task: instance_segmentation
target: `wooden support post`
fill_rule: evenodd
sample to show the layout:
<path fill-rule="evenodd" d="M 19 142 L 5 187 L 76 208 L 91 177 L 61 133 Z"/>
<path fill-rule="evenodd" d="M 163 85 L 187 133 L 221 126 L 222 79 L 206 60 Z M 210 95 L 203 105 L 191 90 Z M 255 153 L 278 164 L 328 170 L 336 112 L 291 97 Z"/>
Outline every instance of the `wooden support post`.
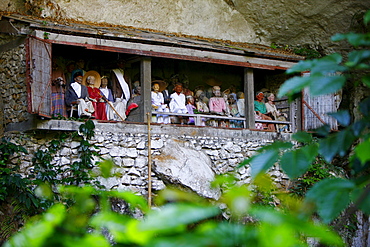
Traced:
<path fill-rule="evenodd" d="M 245 105 L 245 112 L 246 124 L 246 128 L 251 129 L 255 129 L 254 104 L 254 82 L 253 69 L 249 68 L 245 68 L 244 71 L 244 85 Z"/>
<path fill-rule="evenodd" d="M 148 204 L 149 208 L 151 208 L 152 202 L 152 184 L 151 177 L 152 169 L 152 165 L 151 146 L 151 125 L 150 127 L 151 117 L 152 116 L 151 112 L 147 112 L 147 119 L 148 135 L 148 139 L 147 143 L 148 149 Z"/>
<path fill-rule="evenodd" d="M 147 122 L 147 118 L 145 115 L 146 113 L 151 112 L 151 58 L 146 57 L 141 60 L 140 67 L 140 79 L 142 87 L 143 106 L 142 117 L 141 121 L 139 122 Z"/>

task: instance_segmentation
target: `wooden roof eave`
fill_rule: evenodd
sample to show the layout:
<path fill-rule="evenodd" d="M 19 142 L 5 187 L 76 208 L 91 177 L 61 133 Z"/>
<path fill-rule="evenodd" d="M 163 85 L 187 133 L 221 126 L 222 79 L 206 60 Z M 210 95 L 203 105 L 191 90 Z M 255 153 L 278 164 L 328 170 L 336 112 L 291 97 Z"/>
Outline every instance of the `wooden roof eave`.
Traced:
<path fill-rule="evenodd" d="M 11 16 L 10 18 L 30 23 L 31 29 L 39 30 L 44 32 L 57 33 L 67 35 L 74 37 L 89 37 L 98 40 L 104 40 L 123 41 L 132 44 L 136 47 L 140 46 L 144 47 L 147 45 L 153 48 L 149 51 L 134 49 L 111 48 L 102 46 L 101 48 L 94 46 L 95 42 L 83 44 L 76 42 L 76 45 L 84 46 L 91 49 L 110 50 L 114 51 L 121 50 L 132 54 L 154 56 L 159 56 L 178 59 L 183 59 L 241 66 L 246 67 L 273 69 L 287 69 L 303 58 L 300 56 L 268 51 L 263 45 L 253 44 L 245 44 L 256 48 L 237 47 L 217 41 L 200 40 L 177 36 L 174 34 L 167 34 L 136 29 L 129 29 L 122 27 L 104 27 L 81 24 L 77 24 L 73 27 L 60 24 L 31 19 L 23 16 Z M 171 53 L 162 52 L 165 47 L 178 50 L 181 49 L 185 52 Z M 55 39 L 55 43 L 74 43 L 72 42 L 66 42 Z M 38 38 L 44 38 L 39 33 Z M 264 58 L 268 62 L 262 62 Z M 210 54 L 210 56 L 204 55 L 205 53 Z M 231 57 L 236 58 L 234 62 Z M 228 57 L 226 60 L 221 57 Z M 187 55 L 192 53 L 192 57 Z M 156 53 L 155 50 L 161 50 Z"/>
<path fill-rule="evenodd" d="M 249 47 L 242 47 L 235 44 L 230 44 L 221 41 L 196 38 L 188 38 L 169 33 L 165 33 L 124 27 L 114 27 L 95 26 L 86 24 L 74 23 L 72 28 L 67 25 L 49 22 L 17 14 L 13 14 L 10 16 L 3 16 L 6 17 L 21 21 L 30 23 L 30 26 L 34 28 L 64 32 L 69 32 L 72 34 L 102 36 L 105 38 L 109 37 L 115 39 L 134 40 L 142 42 L 156 42 L 172 46 L 174 45 L 179 46 L 191 47 L 195 49 L 205 49 L 216 50 L 219 52 L 224 52 L 238 54 L 246 54 L 256 56 L 280 59 L 288 61 L 296 61 L 303 60 L 304 57 L 293 54 L 279 52 L 260 44 L 248 44 Z"/>

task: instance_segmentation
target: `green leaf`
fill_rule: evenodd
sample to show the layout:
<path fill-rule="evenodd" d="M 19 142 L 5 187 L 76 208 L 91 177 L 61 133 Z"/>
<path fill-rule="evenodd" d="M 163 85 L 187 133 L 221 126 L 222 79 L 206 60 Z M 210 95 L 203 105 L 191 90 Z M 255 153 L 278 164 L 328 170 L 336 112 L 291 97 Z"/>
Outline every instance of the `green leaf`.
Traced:
<path fill-rule="evenodd" d="M 295 65 L 290 68 L 286 71 L 287 74 L 291 74 L 294 73 L 307 71 L 311 69 L 314 65 L 317 60 L 301 60 Z"/>
<path fill-rule="evenodd" d="M 369 34 L 362 34 L 352 33 L 348 33 L 346 34 L 337 34 L 332 37 L 332 40 L 335 41 L 347 40 L 350 44 L 356 47 L 361 46 L 369 46 L 370 44 L 370 39 Z"/>
<path fill-rule="evenodd" d="M 351 130 L 352 129 L 344 129 L 336 134 L 336 137 L 338 149 L 338 154 L 343 157 L 349 150 L 352 144 L 355 140 L 356 138 Z"/>
<path fill-rule="evenodd" d="M 312 135 L 309 133 L 301 131 L 302 132 L 298 132 L 294 134 L 293 134 L 292 138 L 297 141 L 299 142 L 306 143 L 311 142 L 312 140 Z"/>
<path fill-rule="evenodd" d="M 110 196 L 125 200 L 128 204 L 129 203 L 131 209 L 138 208 L 142 210 L 143 212 L 147 212 L 149 210 L 147 202 L 142 196 L 137 195 L 132 192 L 126 191 L 110 191 L 109 194 Z"/>
<path fill-rule="evenodd" d="M 289 149 L 293 147 L 293 144 L 290 142 L 276 141 L 272 143 L 261 148 L 256 151 L 259 153 L 261 153 L 269 150 L 278 151 L 285 150 Z"/>
<path fill-rule="evenodd" d="M 357 207 L 363 211 L 365 213 L 369 215 L 370 213 L 370 197 L 369 190 L 365 187 L 363 188 L 358 188 L 354 190 L 351 196 L 353 202 L 357 204 L 358 203 Z M 360 198 L 361 196 L 361 200 Z"/>
<path fill-rule="evenodd" d="M 318 213 L 325 223 L 329 223 L 339 215 L 341 211 L 345 209 L 348 205 L 350 201 L 350 192 L 355 188 L 355 184 L 349 180 L 338 178 L 331 179 L 325 179 L 318 182 L 307 192 L 306 197 L 306 201 L 310 202 L 314 202 L 316 204 Z"/>
<path fill-rule="evenodd" d="M 365 75 L 367 76 L 362 77 L 362 82 L 368 87 L 370 87 L 370 75 Z"/>
<path fill-rule="evenodd" d="M 250 160 L 251 168 L 251 175 L 254 179 L 259 173 L 265 172 L 271 167 L 272 167 L 277 160 L 278 158 L 278 151 L 274 150 L 268 150 L 264 152 L 255 156 Z"/>
<path fill-rule="evenodd" d="M 351 120 L 351 118 L 350 114 L 348 110 L 344 110 L 340 111 L 332 113 L 329 113 L 327 114 L 333 117 L 337 120 L 339 124 L 345 127 L 349 125 Z"/>
<path fill-rule="evenodd" d="M 105 212 L 100 212 L 96 215 L 92 217 L 90 221 L 91 225 L 97 229 L 106 228 L 109 232 L 113 236 L 115 241 L 119 243 L 123 243 L 127 241 L 128 240 L 127 233 L 127 226 L 126 228 L 127 223 L 131 220 L 128 216 L 122 215 L 114 212 L 110 212 L 104 211 Z"/>
<path fill-rule="evenodd" d="M 331 162 L 331 161 L 337 153 L 339 148 L 338 147 L 337 139 L 335 135 L 332 134 L 324 139 L 320 140 L 319 143 L 319 152 L 327 162 Z"/>
<path fill-rule="evenodd" d="M 41 220 L 37 221 L 32 224 L 27 224 L 25 228 L 20 232 L 11 237 L 8 242 L 7 242 L 2 246 L 8 247 L 12 247 L 44 246 L 48 238 L 54 234 L 56 227 L 60 225 L 66 216 L 66 209 L 64 205 L 60 204 L 55 204 L 42 216 Z"/>
<path fill-rule="evenodd" d="M 114 162 L 111 160 L 103 160 L 105 161 L 98 162 L 98 165 L 100 169 L 101 173 L 101 175 L 105 178 L 111 177 L 111 171 L 114 165 Z"/>
<path fill-rule="evenodd" d="M 359 107 L 362 114 L 367 117 L 370 116 L 370 97 L 369 97 L 364 100 L 360 102 Z"/>
<path fill-rule="evenodd" d="M 284 83 L 279 89 L 277 97 L 280 98 L 286 95 L 288 95 L 301 92 L 305 87 L 307 87 L 312 80 L 312 78 L 308 77 L 300 77 L 296 76 L 296 77 L 291 78 L 284 82 Z"/>
<path fill-rule="evenodd" d="M 96 233 L 91 233 L 93 234 L 87 234 L 82 237 L 76 237 L 72 235 L 68 235 L 61 239 L 60 240 L 63 244 L 63 246 L 68 247 L 87 247 L 85 246 L 94 247 L 108 247 L 112 246 L 108 241 L 106 237 L 100 234 Z"/>
<path fill-rule="evenodd" d="M 356 67 L 360 64 L 364 62 L 365 62 L 370 59 L 370 50 L 356 50 L 351 52 L 350 52 L 348 56 L 348 61 L 346 64 L 347 66 L 352 67 Z"/>
<path fill-rule="evenodd" d="M 340 90 L 343 86 L 346 80 L 345 76 L 337 75 L 335 76 L 322 76 L 312 77 L 313 80 L 312 80 L 308 86 L 309 87 L 309 91 L 311 96 L 317 96 L 321 95 L 334 93 Z"/>
<path fill-rule="evenodd" d="M 360 136 L 362 132 L 366 127 L 368 124 L 367 120 L 366 119 L 362 119 L 360 120 L 355 122 L 351 127 L 351 128 L 353 132 L 356 137 L 360 137 Z"/>
<path fill-rule="evenodd" d="M 326 138 L 323 139 L 319 141 L 319 152 L 324 158 L 327 162 L 331 162 L 331 161 L 336 154 L 339 154 L 340 156 L 344 156 L 348 151 L 352 144 L 356 138 L 353 133 L 351 129 L 345 129 L 337 133 L 333 134 L 332 134 Z"/>
<path fill-rule="evenodd" d="M 209 207 L 189 204 L 175 203 L 173 204 L 168 204 L 162 207 L 157 211 L 150 211 L 147 216 L 139 225 L 139 229 L 144 230 L 148 230 L 160 232 L 170 232 L 174 229 L 178 227 L 199 222 L 200 221 L 217 215 L 221 212 L 218 207 L 208 206 Z"/>
<path fill-rule="evenodd" d="M 296 178 L 302 175 L 308 168 L 310 164 L 310 163 L 307 162 L 306 156 L 302 151 L 298 149 L 299 150 L 294 150 L 284 153 L 284 154 L 281 159 L 280 163 L 285 173 L 292 179 Z"/>
<path fill-rule="evenodd" d="M 369 161 L 370 161 L 370 138 L 368 138 L 368 139 L 362 142 L 358 145 L 356 146 L 355 151 L 356 156 L 358 157 L 362 164 L 364 164 Z"/>
<path fill-rule="evenodd" d="M 341 238 L 337 233 L 333 231 L 326 225 L 306 219 L 300 217 L 296 217 L 292 215 L 281 212 L 268 208 L 259 207 L 251 209 L 251 214 L 258 219 L 260 223 L 267 224 L 265 229 L 259 230 L 259 236 L 265 240 L 269 240 L 269 229 L 278 229 L 283 226 L 286 228 L 282 233 L 275 232 L 276 236 L 278 243 L 271 244 L 271 242 L 266 242 L 264 246 L 273 246 L 280 243 L 281 246 L 288 246 L 282 242 L 281 243 L 282 239 L 290 239 L 295 238 L 295 236 L 298 240 L 301 236 L 312 237 L 323 243 L 327 244 L 329 246 L 345 246 Z M 289 246 L 306 246 L 300 242 Z M 283 233 L 288 230 L 290 234 Z M 281 238 L 277 238 L 280 234 Z"/>
<path fill-rule="evenodd" d="M 369 10 L 365 13 L 364 18 L 364 24 L 367 25 L 370 21 L 370 11 Z"/>

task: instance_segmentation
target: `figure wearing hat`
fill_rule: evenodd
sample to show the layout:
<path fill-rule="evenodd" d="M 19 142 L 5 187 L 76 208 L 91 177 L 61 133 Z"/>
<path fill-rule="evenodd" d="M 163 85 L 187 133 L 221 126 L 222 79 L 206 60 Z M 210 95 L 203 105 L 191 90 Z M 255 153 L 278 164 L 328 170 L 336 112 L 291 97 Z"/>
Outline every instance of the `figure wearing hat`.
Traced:
<path fill-rule="evenodd" d="M 106 105 L 101 92 L 99 88 L 101 83 L 101 78 L 98 72 L 91 70 L 86 73 L 83 78 L 83 84 L 87 86 L 88 94 L 89 94 L 89 98 L 95 110 L 92 116 L 100 120 L 107 120 L 106 109 Z"/>
<path fill-rule="evenodd" d="M 81 84 L 83 79 L 82 75 L 81 73 L 77 73 L 75 74 L 74 75 L 74 82 L 70 84 L 70 86 L 67 90 L 65 96 L 66 105 L 70 107 L 73 106 L 77 105 L 78 113 L 78 117 L 84 116 L 91 117 L 92 113 L 94 112 L 94 108 L 90 100 L 89 101 L 89 96 L 88 91 L 86 86 Z"/>

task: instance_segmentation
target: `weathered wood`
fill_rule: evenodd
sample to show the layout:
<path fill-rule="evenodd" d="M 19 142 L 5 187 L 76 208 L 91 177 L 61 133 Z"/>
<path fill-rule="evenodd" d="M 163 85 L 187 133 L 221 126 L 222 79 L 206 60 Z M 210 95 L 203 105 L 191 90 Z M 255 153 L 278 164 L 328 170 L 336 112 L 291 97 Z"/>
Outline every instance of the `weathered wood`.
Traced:
<path fill-rule="evenodd" d="M 332 130 L 338 130 L 338 125 L 336 120 L 328 115 L 328 113 L 337 111 L 335 102 L 335 98 L 333 94 L 327 95 L 322 95 L 315 97 L 310 96 L 308 91 L 304 89 L 303 102 L 305 103 L 304 112 L 304 126 L 305 130 L 316 129 L 324 124 L 328 124 Z"/>
<path fill-rule="evenodd" d="M 140 65 L 140 77 L 143 93 L 142 98 L 143 96 L 143 110 L 141 122 L 147 122 L 147 116 L 146 114 L 151 112 L 151 58 L 146 57 L 141 60 Z"/>
<path fill-rule="evenodd" d="M 4 20 L 0 20 L 0 33 L 14 34 L 18 34 L 19 32 L 19 30 L 15 27 L 14 26 L 10 21 L 11 20 L 7 20 L 3 19 Z"/>
<path fill-rule="evenodd" d="M 244 69 L 244 85 L 245 105 L 245 112 L 246 124 L 246 128 L 253 129 L 255 128 L 254 107 L 254 82 L 253 69 Z"/>
<path fill-rule="evenodd" d="M 220 52 L 209 51 L 178 47 L 174 47 L 132 42 L 121 41 L 104 39 L 88 37 L 67 35 L 55 33 L 49 33 L 48 38 L 53 43 L 72 45 L 79 45 L 91 49 L 117 52 L 147 56 L 161 57 L 193 61 L 207 62 L 212 63 L 239 66 L 244 67 L 270 69 L 271 70 L 278 69 L 285 70 L 293 66 L 296 62 L 283 61 L 285 60 L 263 58 L 248 56 L 245 54 L 235 54 Z M 43 38 L 44 35 L 44 31 L 36 30 L 35 33 L 36 37 Z"/>
<path fill-rule="evenodd" d="M 33 38 L 29 38 L 27 48 L 27 57 L 29 62 L 27 66 L 27 71 L 29 103 L 29 112 L 31 113 L 41 115 L 39 116 L 51 117 L 51 70 L 52 66 L 51 57 L 51 44 L 38 39 Z"/>

